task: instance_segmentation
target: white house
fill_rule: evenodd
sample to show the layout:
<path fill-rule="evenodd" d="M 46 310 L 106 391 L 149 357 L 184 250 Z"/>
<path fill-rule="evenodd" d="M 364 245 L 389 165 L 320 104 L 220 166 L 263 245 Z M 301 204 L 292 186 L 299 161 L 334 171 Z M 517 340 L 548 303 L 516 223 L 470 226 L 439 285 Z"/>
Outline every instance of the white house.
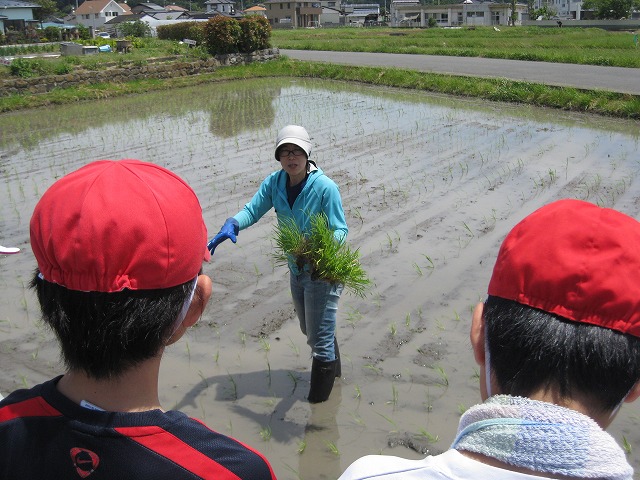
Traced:
<path fill-rule="evenodd" d="M 460 4 L 437 5 L 423 5 L 417 0 L 391 0 L 391 26 L 400 27 L 427 27 L 430 18 L 434 18 L 439 26 L 445 27 L 482 25 L 486 26 L 509 25 L 511 20 L 511 3 L 495 3 L 491 1 L 465 0 Z M 521 25 L 524 16 L 527 12 L 527 5 L 516 3 L 516 16 L 515 25 Z"/>
<path fill-rule="evenodd" d="M 126 3 L 118 3 L 114 0 L 86 0 L 75 10 L 76 19 L 76 23 L 94 30 L 99 29 L 109 20 L 118 16 L 131 14 L 131 10 Z"/>
<path fill-rule="evenodd" d="M 206 8 L 206 12 L 215 12 L 225 14 L 228 16 L 231 15 L 235 15 L 236 11 L 235 6 L 235 2 L 231 0 L 207 0 L 205 3 Z"/>

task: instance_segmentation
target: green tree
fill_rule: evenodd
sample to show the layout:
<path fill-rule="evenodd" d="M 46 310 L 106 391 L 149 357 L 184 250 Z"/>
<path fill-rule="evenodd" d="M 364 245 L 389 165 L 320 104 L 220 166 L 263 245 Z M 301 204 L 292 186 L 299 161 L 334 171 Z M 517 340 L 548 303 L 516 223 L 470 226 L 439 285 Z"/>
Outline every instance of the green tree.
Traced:
<path fill-rule="evenodd" d="M 640 9 L 640 0 L 585 0 L 583 3 L 583 10 L 594 10 L 595 14 L 598 19 L 613 19 L 630 18 L 632 10 Z"/>
<path fill-rule="evenodd" d="M 56 2 L 53 0 L 36 0 L 36 2 L 41 8 L 34 9 L 34 17 L 38 20 L 43 20 L 50 16 L 58 14 L 58 8 Z"/>
<path fill-rule="evenodd" d="M 142 38 L 151 36 L 151 30 L 149 24 L 140 20 L 134 20 L 136 21 L 123 22 L 117 27 L 120 34 L 125 37 L 138 37 Z"/>

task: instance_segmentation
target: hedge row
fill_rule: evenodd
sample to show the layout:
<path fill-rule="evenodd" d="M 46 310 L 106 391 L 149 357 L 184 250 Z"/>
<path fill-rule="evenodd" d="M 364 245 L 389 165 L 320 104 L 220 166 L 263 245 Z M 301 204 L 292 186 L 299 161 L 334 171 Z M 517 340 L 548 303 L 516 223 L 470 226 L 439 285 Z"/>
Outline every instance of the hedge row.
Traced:
<path fill-rule="evenodd" d="M 207 52 L 213 55 L 235 53 L 248 53 L 258 50 L 270 48 L 271 27 L 267 19 L 262 16 L 256 15 L 247 16 L 239 20 L 219 15 L 205 22 L 183 22 L 173 25 L 158 26 L 158 38 L 163 39 L 180 41 L 184 39 L 195 40 L 198 45 L 203 45 Z"/>

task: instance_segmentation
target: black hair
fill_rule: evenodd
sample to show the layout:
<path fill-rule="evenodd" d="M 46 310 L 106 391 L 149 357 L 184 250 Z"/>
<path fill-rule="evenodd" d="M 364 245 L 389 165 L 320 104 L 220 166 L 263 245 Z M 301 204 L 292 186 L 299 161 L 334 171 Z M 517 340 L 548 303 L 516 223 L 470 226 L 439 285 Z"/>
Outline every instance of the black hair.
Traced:
<path fill-rule="evenodd" d="M 67 369 L 82 371 L 92 378 L 99 380 L 116 378 L 130 368 L 156 355 L 174 332 L 176 320 L 191 293 L 193 280 L 171 288 L 150 290 L 126 290 L 111 293 L 75 291 L 42 279 L 37 270 L 29 286 L 36 291 L 41 308 L 43 321 L 55 332 L 61 347 L 62 359 Z"/>
<path fill-rule="evenodd" d="M 556 315 L 506 299 L 489 296 L 485 303 L 484 314 L 491 370 L 502 392 L 516 396 L 528 396 L 537 389 L 554 389 L 564 400 L 580 395 L 586 399 L 593 411 L 599 413 L 612 411 L 630 391 L 634 384 L 640 380 L 640 338 L 595 325 L 571 321 Z"/>

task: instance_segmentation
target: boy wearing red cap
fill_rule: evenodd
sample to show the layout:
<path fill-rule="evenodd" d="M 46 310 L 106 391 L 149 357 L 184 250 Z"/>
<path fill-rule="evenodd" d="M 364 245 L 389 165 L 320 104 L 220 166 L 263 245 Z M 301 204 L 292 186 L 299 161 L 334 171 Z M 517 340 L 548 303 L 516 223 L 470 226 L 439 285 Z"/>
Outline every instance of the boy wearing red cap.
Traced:
<path fill-rule="evenodd" d="M 94 162 L 64 177 L 48 189 L 37 204 L 30 223 L 31 245 L 39 267 L 31 283 L 37 294 L 45 323 L 57 334 L 67 373 L 30 389 L 13 392 L 0 403 L 0 478 L 49 479 L 75 478 L 196 479 L 275 479 L 269 463 L 261 454 L 231 438 L 214 432 L 198 421 L 176 411 L 164 411 L 159 403 L 158 382 L 160 363 L 165 347 L 179 340 L 188 327 L 196 323 L 211 295 L 211 279 L 201 274 L 202 262 L 210 257 L 205 247 L 207 234 L 198 200 L 192 189 L 175 174 L 159 166 L 134 160 Z"/>
<path fill-rule="evenodd" d="M 475 360 L 481 366 L 480 389 L 484 403 L 470 408 L 461 418 L 456 438 L 448 452 L 420 460 L 408 460 L 390 456 L 367 456 L 355 461 L 339 479 L 485 479 L 590 478 L 615 480 L 632 479 L 633 473 L 623 451 L 605 430 L 613 420 L 622 403 L 635 401 L 640 394 L 640 224 L 622 213 L 576 200 L 561 200 L 541 208 L 520 222 L 507 236 L 500 249 L 488 288 L 488 299 L 474 309 L 470 336 Z"/>

